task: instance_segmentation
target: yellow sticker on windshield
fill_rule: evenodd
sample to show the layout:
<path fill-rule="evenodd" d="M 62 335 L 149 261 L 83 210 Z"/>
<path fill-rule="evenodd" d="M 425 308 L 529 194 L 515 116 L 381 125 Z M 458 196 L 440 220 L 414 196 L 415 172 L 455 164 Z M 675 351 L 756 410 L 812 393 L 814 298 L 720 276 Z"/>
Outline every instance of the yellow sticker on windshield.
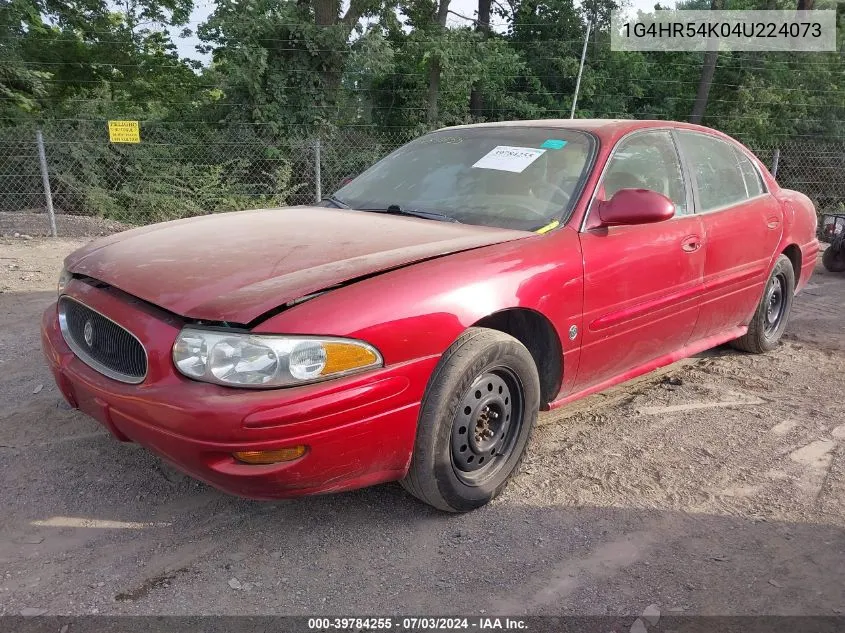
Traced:
<path fill-rule="evenodd" d="M 560 224 L 558 220 L 555 220 L 535 231 L 535 232 L 539 234 L 543 234 L 552 230 Z"/>

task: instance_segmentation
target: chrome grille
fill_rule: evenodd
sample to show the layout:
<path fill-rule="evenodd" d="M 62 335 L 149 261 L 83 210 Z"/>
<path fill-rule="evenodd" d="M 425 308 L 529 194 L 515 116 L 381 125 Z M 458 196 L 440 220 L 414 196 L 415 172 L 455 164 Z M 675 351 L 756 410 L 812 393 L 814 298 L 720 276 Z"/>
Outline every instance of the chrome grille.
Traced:
<path fill-rule="evenodd" d="M 143 381 L 147 372 L 147 359 L 145 350 L 139 340 L 129 332 L 111 320 L 81 303 L 68 297 L 62 297 L 59 301 L 59 320 L 63 337 L 70 348 L 82 361 L 101 373 L 118 381 L 136 384 Z"/>

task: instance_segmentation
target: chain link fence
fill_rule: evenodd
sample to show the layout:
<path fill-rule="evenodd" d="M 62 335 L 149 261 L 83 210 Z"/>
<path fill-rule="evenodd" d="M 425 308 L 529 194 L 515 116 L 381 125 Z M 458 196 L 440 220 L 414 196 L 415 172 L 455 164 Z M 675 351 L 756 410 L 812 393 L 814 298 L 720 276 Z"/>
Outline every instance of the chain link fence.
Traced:
<path fill-rule="evenodd" d="M 261 125 L 229 125 L 142 123 L 140 144 L 109 143 L 106 122 L 52 122 L 41 127 L 52 204 L 58 216 L 92 216 L 131 226 L 210 213 L 312 203 L 323 195 L 331 194 L 344 178 L 355 175 L 411 138 L 411 133 L 358 128 L 336 130 L 306 137 Z M 777 178 L 782 186 L 800 191 L 812 198 L 820 212 L 845 212 L 845 139 L 825 141 L 750 144 L 751 149 L 772 169 L 777 163 Z M 44 234 L 49 233 L 48 203 L 34 127 L 0 127 L 0 213 L 44 214 Z"/>
<path fill-rule="evenodd" d="M 45 213 L 48 202 L 38 155 L 37 129 L 41 129 L 52 205 L 57 216 L 94 216 L 129 225 L 141 225 L 204 214 L 255 208 L 308 204 L 335 190 L 344 178 L 355 175 L 411 138 L 401 133 L 374 133 L 353 128 L 309 136 L 285 135 L 264 126 L 232 125 L 216 128 L 204 125 L 141 123 L 141 143 L 109 143 L 106 122 L 98 123 L 46 124 L 40 128 L 0 128 L 0 213 Z M 45 214 L 45 228 L 50 228 Z"/>

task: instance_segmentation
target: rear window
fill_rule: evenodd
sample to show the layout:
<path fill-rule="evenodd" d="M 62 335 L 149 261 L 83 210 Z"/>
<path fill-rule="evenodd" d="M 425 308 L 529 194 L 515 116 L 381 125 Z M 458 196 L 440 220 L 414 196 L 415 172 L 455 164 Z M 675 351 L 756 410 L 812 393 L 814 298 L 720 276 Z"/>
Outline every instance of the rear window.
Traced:
<path fill-rule="evenodd" d="M 738 149 L 734 148 L 740 170 L 742 174 L 749 197 L 754 197 L 765 193 L 765 187 L 759 172 L 746 155 Z"/>
<path fill-rule="evenodd" d="M 763 193 L 763 186 L 758 176 L 755 177 L 756 170 L 747 158 L 735 149 L 733 145 L 718 138 L 703 134 L 682 131 L 678 134 L 681 147 L 689 161 L 696 180 L 699 202 L 699 211 L 705 212 L 740 203 Z"/>

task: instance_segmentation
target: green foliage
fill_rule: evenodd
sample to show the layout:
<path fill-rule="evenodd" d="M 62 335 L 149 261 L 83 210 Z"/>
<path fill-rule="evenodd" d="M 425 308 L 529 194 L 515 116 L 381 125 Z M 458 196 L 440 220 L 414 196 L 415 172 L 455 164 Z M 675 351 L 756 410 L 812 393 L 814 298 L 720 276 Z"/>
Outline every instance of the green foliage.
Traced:
<path fill-rule="evenodd" d="M 169 35 L 187 27 L 193 0 L 7 0 L 0 4 L 0 145 L 10 148 L 3 169 L 17 169 L 33 159 L 17 148 L 30 148 L 36 124 L 44 128 L 57 207 L 66 213 L 95 214 L 139 223 L 258 206 L 311 202 L 314 194 L 313 140 L 322 138 L 323 191 L 328 192 L 345 177 L 358 173 L 402 141 L 433 127 L 473 122 L 468 101 L 474 87 L 481 92 L 481 120 L 569 117 L 588 18 L 593 24 L 576 112 L 577 117 L 688 119 L 703 65 L 701 53 L 611 52 L 609 16 L 615 0 L 505 0 L 493 2 L 494 21 L 507 25 L 484 35 L 471 25 L 442 27 L 437 18 L 440 0 L 216 0 L 211 17 L 196 30 L 212 60 L 208 67 L 180 57 Z M 839 20 L 839 53 L 719 53 L 703 122 L 753 145 L 793 147 L 845 136 L 845 83 L 842 54 L 845 31 L 845 3 L 822 7 L 818 0 L 816 8 L 837 8 Z M 781 162 L 784 176 L 812 188 L 817 181 L 842 172 L 841 151 L 831 148 L 806 166 L 785 151 Z M 118 118 L 142 120 L 142 144 L 122 146 L 107 143 L 105 121 Z M 33 208 L 40 175 L 30 169 L 25 183 L 0 199 L 1 208 Z M 728 8 L 793 8 L 795 0 L 725 0 Z M 841 204 L 842 200 L 815 189 L 809 193 L 826 206 Z M 709 8 L 710 0 L 684 0 L 678 7 Z"/>
<path fill-rule="evenodd" d="M 99 130 L 85 124 L 71 130 L 65 125 L 54 125 L 44 129 L 50 163 L 54 203 L 59 212 L 84 215 L 94 215 L 141 224 L 210 213 L 239 210 L 260 206 L 274 207 L 299 202 L 296 197 L 302 194 L 304 185 L 293 181 L 293 167 L 304 158 L 311 163 L 310 147 L 293 141 L 286 147 L 264 144 L 247 133 L 234 130 L 228 135 L 220 135 L 217 129 L 206 126 L 195 126 L 190 129 L 168 126 L 142 128 L 144 143 L 121 145 L 107 143 L 105 127 Z M 86 142 L 65 142 L 73 134 Z"/>
<path fill-rule="evenodd" d="M 26 0 L 10 0 L 0 5 L 0 117 L 12 120 L 22 119 L 27 115 L 37 114 L 39 108 L 38 99 L 46 94 L 45 80 L 50 79 L 50 73 L 27 65 L 25 61 L 24 51 L 21 42 L 26 33 L 27 26 L 39 18 L 36 7 Z"/>

